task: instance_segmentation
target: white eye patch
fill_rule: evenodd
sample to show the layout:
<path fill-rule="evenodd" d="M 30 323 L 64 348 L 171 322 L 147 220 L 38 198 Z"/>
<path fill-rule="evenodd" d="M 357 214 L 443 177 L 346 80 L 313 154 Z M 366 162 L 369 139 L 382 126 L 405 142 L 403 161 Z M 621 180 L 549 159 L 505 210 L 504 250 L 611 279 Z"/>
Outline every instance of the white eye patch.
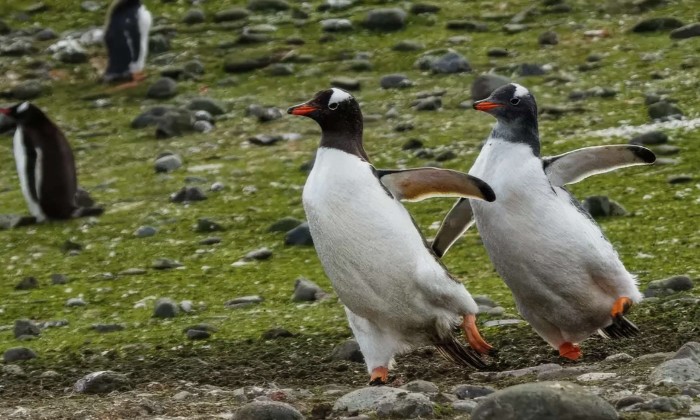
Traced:
<path fill-rule="evenodd" d="M 514 83 L 511 84 L 516 88 L 514 93 L 514 97 L 517 98 L 521 98 L 526 96 L 530 94 L 530 92 L 524 87 L 518 84 Z"/>
<path fill-rule="evenodd" d="M 18 106 L 17 111 L 19 113 L 25 112 L 28 108 L 29 106 L 29 102 L 23 102 Z"/>
<path fill-rule="evenodd" d="M 341 101 L 342 102 L 351 99 L 352 97 L 350 94 L 340 89 L 332 88 L 333 93 L 329 99 L 328 104 L 329 109 L 333 110 L 337 109 Z"/>

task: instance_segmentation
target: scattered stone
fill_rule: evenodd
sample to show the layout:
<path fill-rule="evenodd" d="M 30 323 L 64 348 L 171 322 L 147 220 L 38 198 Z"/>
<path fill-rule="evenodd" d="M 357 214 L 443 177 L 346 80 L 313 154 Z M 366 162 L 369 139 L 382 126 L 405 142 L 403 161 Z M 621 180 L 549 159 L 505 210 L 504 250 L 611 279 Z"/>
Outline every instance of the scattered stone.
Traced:
<path fill-rule="evenodd" d="M 149 226 L 141 226 L 134 232 L 134 236 L 141 238 L 149 237 L 153 236 L 157 233 L 157 229 L 153 227 Z"/>
<path fill-rule="evenodd" d="M 16 290 L 29 290 L 39 288 L 39 284 L 38 280 L 34 277 L 29 276 L 31 277 L 26 277 L 21 280 L 15 287 Z"/>
<path fill-rule="evenodd" d="M 248 58 L 236 56 L 225 58 L 224 63 L 224 71 L 230 73 L 243 73 L 252 71 L 266 67 L 271 63 L 271 57 L 265 56 L 254 58 Z"/>
<path fill-rule="evenodd" d="M 210 187 L 210 191 L 215 192 L 223 191 L 225 187 L 226 186 L 222 183 L 217 181 L 218 182 L 214 182 Z"/>
<path fill-rule="evenodd" d="M 256 260 L 260 261 L 262 260 L 266 260 L 272 257 L 273 253 L 269 248 L 265 247 L 259 249 L 248 252 L 244 257 L 244 260 L 251 261 Z"/>
<path fill-rule="evenodd" d="M 681 346 L 677 352 L 673 355 L 672 359 L 689 359 L 694 361 L 700 364 L 700 343 L 696 342 L 689 342 Z"/>
<path fill-rule="evenodd" d="M 664 119 L 677 119 L 683 116 L 683 113 L 676 105 L 663 100 L 649 105 L 648 109 L 648 113 L 649 117 L 653 120 Z"/>
<path fill-rule="evenodd" d="M 414 3 L 411 5 L 410 12 L 413 14 L 433 14 L 437 13 L 441 10 L 440 6 L 432 4 L 424 3 Z"/>
<path fill-rule="evenodd" d="M 90 328 L 99 333 L 108 333 L 120 331 L 124 330 L 125 328 L 123 325 L 119 324 L 93 324 Z"/>
<path fill-rule="evenodd" d="M 22 367 L 18 365 L 3 365 L 1 370 L 0 371 L 1 372 L 6 375 L 15 377 L 22 378 L 26 377 L 26 374 Z"/>
<path fill-rule="evenodd" d="M 617 373 L 611 372 L 591 372 L 587 373 L 577 376 L 576 380 L 580 382 L 587 382 L 600 381 L 609 379 L 617 377 Z"/>
<path fill-rule="evenodd" d="M 623 364 L 632 361 L 634 358 L 630 355 L 626 353 L 617 353 L 612 355 L 608 356 L 604 359 L 607 362 Z"/>
<path fill-rule="evenodd" d="M 642 145 L 653 145 L 664 144 L 668 142 L 668 136 L 664 133 L 660 131 L 650 131 L 636 136 L 630 140 L 629 144 Z"/>
<path fill-rule="evenodd" d="M 233 417 L 234 420 L 303 420 L 304 416 L 292 406 L 286 403 L 275 401 L 268 401 L 263 400 L 259 401 L 254 401 L 243 406 L 236 411 Z"/>
<path fill-rule="evenodd" d="M 510 78 L 496 74 L 484 74 L 477 77 L 471 85 L 471 96 L 474 101 L 485 99 L 495 90 L 500 87 L 510 83 Z"/>
<path fill-rule="evenodd" d="M 89 394 L 105 394 L 113 391 L 126 390 L 129 386 L 129 381 L 125 375 L 111 371 L 97 371 L 89 374 L 80 379 L 75 383 L 74 388 L 75 392 Z"/>
<path fill-rule="evenodd" d="M 423 50 L 425 47 L 425 45 L 417 41 L 409 40 L 402 40 L 393 46 L 392 48 L 394 51 L 405 52 L 410 52 Z"/>
<path fill-rule="evenodd" d="M 67 284 L 68 282 L 68 277 L 63 274 L 52 274 L 51 276 L 51 280 L 52 284 L 57 285 Z"/>
<path fill-rule="evenodd" d="M 217 237 L 208 237 L 204 239 L 203 238 L 200 242 L 199 240 L 199 244 L 204 245 L 213 245 L 221 243 L 221 238 Z"/>
<path fill-rule="evenodd" d="M 184 390 L 173 395 L 173 400 L 178 401 L 184 401 L 188 399 L 194 395 L 191 392 Z"/>
<path fill-rule="evenodd" d="M 387 32 L 399 30 L 404 28 L 406 19 L 406 12 L 398 8 L 385 8 L 383 9 L 375 9 L 369 11 L 363 23 L 365 27 L 371 30 L 382 31 Z"/>
<path fill-rule="evenodd" d="M 271 340 L 275 339 L 292 337 L 295 335 L 285 328 L 278 327 L 265 331 L 260 337 L 265 340 Z"/>
<path fill-rule="evenodd" d="M 402 145 L 402 150 L 412 150 L 421 149 L 424 145 L 422 141 L 418 139 L 413 138 L 408 140 Z"/>
<path fill-rule="evenodd" d="M 180 168 L 183 164 L 182 159 L 179 155 L 175 154 L 166 154 L 168 155 L 161 156 L 156 159 L 154 163 L 155 172 L 159 173 L 162 172 L 171 172 L 175 170 Z"/>
<path fill-rule="evenodd" d="M 350 339 L 336 346 L 333 350 L 330 356 L 330 360 L 340 360 L 353 362 L 358 363 L 364 363 L 364 357 L 356 340 Z"/>
<path fill-rule="evenodd" d="M 317 301 L 322 299 L 328 294 L 319 287 L 319 286 L 310 280 L 304 278 L 300 278 L 295 281 L 294 293 L 293 291 L 292 301 L 298 302 L 302 302 Z"/>
<path fill-rule="evenodd" d="M 352 31 L 353 27 L 352 22 L 347 19 L 333 18 L 331 19 L 326 19 L 321 21 L 321 26 L 323 31 L 328 32 L 343 32 Z"/>
<path fill-rule="evenodd" d="M 657 155 L 661 155 L 665 156 L 674 155 L 679 153 L 681 149 L 677 146 L 666 144 L 662 144 L 653 148 L 654 153 Z"/>
<path fill-rule="evenodd" d="M 349 91 L 355 91 L 360 90 L 361 86 L 359 80 L 351 78 L 343 77 L 338 77 L 331 80 L 330 83 L 331 86 L 336 87 Z"/>
<path fill-rule="evenodd" d="M 431 97 L 420 99 L 415 102 L 414 106 L 416 110 L 421 111 L 436 111 L 442 107 L 442 102 L 441 98 L 436 96 L 437 97 Z"/>
<path fill-rule="evenodd" d="M 191 340 L 203 340 L 207 339 L 211 337 L 211 333 L 204 330 L 190 329 L 186 331 L 186 337 Z"/>
<path fill-rule="evenodd" d="M 270 146 L 282 140 L 284 138 L 280 135 L 258 134 L 249 138 L 248 141 L 253 144 L 260 146 Z"/>
<path fill-rule="evenodd" d="M 458 73 L 471 72 L 471 67 L 468 61 L 460 54 L 452 51 L 431 62 L 430 67 L 433 73 L 440 74 L 453 74 Z"/>
<path fill-rule="evenodd" d="M 170 201 L 174 203 L 182 203 L 200 201 L 206 200 L 207 198 L 203 191 L 198 187 L 184 187 L 177 192 L 171 195 Z"/>
<path fill-rule="evenodd" d="M 80 297 L 75 297 L 77 298 L 71 298 L 67 299 L 65 306 L 70 307 L 79 307 L 86 306 L 87 304 L 84 299 Z"/>
<path fill-rule="evenodd" d="M 467 384 L 460 384 L 462 385 L 457 385 L 452 388 L 451 392 L 455 395 L 461 400 L 468 399 L 474 399 L 479 397 L 483 397 L 491 394 L 495 392 L 495 389 L 487 386 L 483 386 Z"/>
<path fill-rule="evenodd" d="M 278 220 L 271 225 L 269 227 L 267 231 L 270 232 L 287 232 L 295 228 L 300 225 L 302 221 L 292 217 L 285 217 Z"/>
<path fill-rule="evenodd" d="M 679 20 L 675 18 L 667 17 L 661 17 L 657 18 L 652 18 L 643 20 L 639 22 L 632 28 L 632 32 L 639 33 L 647 32 L 666 31 L 682 27 L 683 23 Z"/>
<path fill-rule="evenodd" d="M 470 32 L 488 32 L 488 26 L 484 23 L 467 20 L 449 20 L 446 24 L 446 28 L 450 30 L 458 30 Z"/>
<path fill-rule="evenodd" d="M 274 107 L 265 107 L 258 105 L 254 105 L 247 106 L 246 112 L 246 116 L 252 116 L 257 118 L 259 122 L 263 122 L 261 123 L 272 121 L 280 118 L 284 115 L 281 109 Z"/>
<path fill-rule="evenodd" d="M 219 223 L 214 221 L 207 218 L 199 218 L 195 227 L 195 231 L 201 233 L 220 231 L 225 231 L 224 226 Z"/>
<path fill-rule="evenodd" d="M 276 77 L 289 76 L 294 74 L 294 68 L 292 64 L 282 63 L 274 63 L 266 68 L 266 72 L 268 75 Z"/>
<path fill-rule="evenodd" d="M 615 408 L 619 410 L 632 405 L 635 404 L 640 403 L 646 401 L 641 397 L 637 395 L 631 395 L 629 396 L 623 397 L 618 400 L 615 404 Z"/>
<path fill-rule="evenodd" d="M 486 396 L 472 412 L 471 420 L 488 420 L 492 419 L 507 420 L 575 420 L 579 419 L 618 420 L 618 414 L 612 406 L 601 398 L 590 393 L 580 386 L 565 382 L 541 382 L 537 383 L 528 383 L 509 387 Z"/>
<path fill-rule="evenodd" d="M 28 319 L 19 319 L 15 321 L 13 331 L 15 338 L 19 338 L 27 336 L 40 336 L 40 330 L 38 326 L 32 321 Z"/>
<path fill-rule="evenodd" d="M 288 2 L 284 0 L 249 0 L 248 3 L 247 8 L 252 11 L 284 11 L 290 9 L 290 6 Z"/>
<path fill-rule="evenodd" d="M 378 417 L 411 418 L 421 418 L 432 417 L 434 410 L 433 405 L 427 395 L 411 392 L 410 393 L 400 394 L 393 400 L 389 400 L 381 401 L 376 409 Z"/>
<path fill-rule="evenodd" d="M 408 392 L 397 389 L 383 386 L 384 387 L 367 387 L 358 389 L 344 395 L 335 402 L 333 410 L 337 412 L 343 412 L 354 413 L 372 411 L 376 411 L 381 403 L 395 401 L 399 395 L 403 395 Z"/>
<path fill-rule="evenodd" d="M 663 362 L 652 371 L 649 377 L 650 381 L 654 384 L 678 385 L 688 383 L 695 381 L 700 381 L 700 364 L 689 358 L 673 359 Z"/>
<path fill-rule="evenodd" d="M 667 178 L 667 182 L 672 185 L 677 184 L 683 184 L 691 182 L 694 178 L 690 175 L 675 175 Z"/>
<path fill-rule="evenodd" d="M 427 394 L 436 394 L 439 392 L 439 388 L 432 382 L 427 381 L 423 380 L 414 380 L 400 387 L 402 389 L 413 392 L 417 392 Z"/>
<path fill-rule="evenodd" d="M 179 262 L 175 260 L 167 258 L 160 258 L 153 261 L 152 268 L 159 270 L 163 270 L 177 268 L 184 266 Z"/>
<path fill-rule="evenodd" d="M 234 309 L 241 308 L 249 306 L 263 302 L 264 298 L 260 296 L 254 295 L 246 296 L 235 298 L 225 302 L 225 307 L 230 309 Z"/>
<path fill-rule="evenodd" d="M 529 26 L 525 24 L 512 23 L 508 23 L 508 24 L 503 25 L 503 30 L 508 34 L 514 34 L 519 33 L 525 31 L 529 29 Z"/>
<path fill-rule="evenodd" d="M 687 406 L 677 399 L 669 397 L 658 397 L 646 402 L 640 402 L 626 407 L 621 411 L 628 412 L 678 412 L 687 408 Z"/>
<path fill-rule="evenodd" d="M 32 100 L 37 98 L 43 94 L 45 90 L 44 86 L 40 82 L 33 80 L 29 80 L 21 83 L 12 88 L 11 92 L 13 98 L 22 101 Z"/>
<path fill-rule="evenodd" d="M 685 39 L 693 37 L 697 37 L 700 36 L 700 23 L 693 23 L 673 30 L 670 34 L 671 39 Z"/>
<path fill-rule="evenodd" d="M 211 98 L 199 97 L 190 100 L 186 108 L 193 111 L 204 111 L 208 112 L 212 116 L 216 116 L 221 115 L 225 113 L 225 107 L 219 102 Z M 195 119 L 201 119 L 202 114 L 195 112 Z M 211 118 L 210 122 L 214 120 Z"/>
<path fill-rule="evenodd" d="M 158 318 L 172 318 L 177 316 L 179 312 L 179 308 L 177 304 L 173 299 L 167 298 L 161 298 L 156 301 L 153 314 L 153 317 Z"/>
<path fill-rule="evenodd" d="M 229 9 L 223 10 L 216 13 L 213 18 L 214 22 L 220 23 L 221 22 L 225 22 L 241 20 L 246 19 L 251 13 L 247 10 L 239 7 L 235 7 Z"/>
<path fill-rule="evenodd" d="M 168 99 L 173 97 L 177 95 L 177 85 L 176 81 L 171 78 L 167 77 L 162 77 L 152 84 L 148 89 L 146 93 L 146 97 L 153 99 Z"/>
<path fill-rule="evenodd" d="M 400 74 L 389 74 L 381 77 L 380 81 L 380 85 L 383 89 L 404 88 L 412 86 L 413 84 L 408 78 L 407 76 Z"/>
<path fill-rule="evenodd" d="M 205 21 L 205 17 L 204 12 L 200 9 L 192 9 L 187 11 L 182 20 L 182 22 L 188 25 L 192 25 L 202 23 Z"/>
<path fill-rule="evenodd" d="M 687 276 L 675 276 L 665 279 L 651 281 L 644 293 L 645 297 L 663 296 L 681 291 L 691 290 L 693 287 L 693 281 Z"/>
<path fill-rule="evenodd" d="M 310 232 L 308 222 L 304 222 L 299 225 L 293 229 L 287 232 L 285 236 L 285 245 L 306 246 L 313 246 L 313 239 Z"/>
<path fill-rule="evenodd" d="M 201 120 L 197 120 L 193 125 L 194 132 L 195 131 L 201 133 L 207 133 L 212 132 L 214 128 L 213 124 L 207 121 Z"/>
<path fill-rule="evenodd" d="M 583 209 L 587 211 L 593 218 L 616 216 L 623 216 L 628 212 L 618 203 L 610 199 L 606 196 L 591 196 L 586 198 L 585 198 L 582 204 Z"/>
<path fill-rule="evenodd" d="M 541 45 L 556 45 L 559 43 L 559 39 L 557 33 L 553 31 L 547 31 L 543 33 L 538 37 L 538 43 Z"/>
<path fill-rule="evenodd" d="M 6 363 L 10 363 L 27 360 L 33 359 L 37 357 L 37 354 L 32 350 L 28 348 L 24 347 L 14 347 L 6 350 L 3 355 L 3 361 Z"/>
<path fill-rule="evenodd" d="M 537 76 L 544 75 L 548 72 L 542 65 L 530 63 L 522 63 L 518 68 L 518 74 L 523 77 L 530 76 Z"/>
<path fill-rule="evenodd" d="M 38 41 L 46 41 L 58 38 L 58 34 L 56 34 L 56 32 L 49 28 L 45 28 L 40 31 L 34 35 L 34 38 Z"/>

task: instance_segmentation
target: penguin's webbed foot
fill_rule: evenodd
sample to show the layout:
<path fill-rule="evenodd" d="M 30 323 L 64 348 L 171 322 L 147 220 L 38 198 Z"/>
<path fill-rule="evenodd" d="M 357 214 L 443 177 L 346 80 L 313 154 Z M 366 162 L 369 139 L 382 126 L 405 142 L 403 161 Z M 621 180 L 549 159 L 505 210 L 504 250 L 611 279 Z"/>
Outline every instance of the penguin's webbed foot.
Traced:
<path fill-rule="evenodd" d="M 385 385 L 388 381 L 388 368 L 380 366 L 373 369 L 371 375 L 369 383 L 370 386 L 378 386 Z"/>
<path fill-rule="evenodd" d="M 463 317 L 462 327 L 466 339 L 470 346 L 476 351 L 481 354 L 490 354 L 494 351 L 493 347 L 482 338 L 476 324 L 476 316 L 473 314 L 468 314 Z"/>
<path fill-rule="evenodd" d="M 559 352 L 560 356 L 574 361 L 579 359 L 581 357 L 582 353 L 579 346 L 569 342 L 565 342 L 559 346 Z"/>

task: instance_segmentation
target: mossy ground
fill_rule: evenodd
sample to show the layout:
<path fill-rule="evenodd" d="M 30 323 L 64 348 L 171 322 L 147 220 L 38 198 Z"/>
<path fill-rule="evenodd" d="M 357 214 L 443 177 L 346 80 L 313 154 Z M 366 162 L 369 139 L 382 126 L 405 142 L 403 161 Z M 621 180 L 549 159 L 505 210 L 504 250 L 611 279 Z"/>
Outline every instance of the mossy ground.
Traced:
<path fill-rule="evenodd" d="M 377 167 L 413 167 L 427 164 L 400 146 L 410 138 L 420 138 L 430 148 L 449 147 L 460 155 L 443 166 L 467 171 L 492 123 L 490 117 L 457 106 L 469 98 L 469 87 L 475 75 L 510 64 L 528 62 L 555 65 L 554 74 L 572 75 L 571 82 L 559 83 L 546 76 L 516 79 L 534 92 L 540 105 L 569 105 L 568 92 L 602 85 L 619 91 L 613 99 L 589 99 L 580 103 L 585 110 L 540 123 L 544 154 L 554 154 L 589 145 L 627 142 L 629 138 L 600 138 L 585 134 L 593 130 L 648 122 L 643 94 L 650 91 L 666 91 L 690 118 L 700 115 L 698 68 L 681 69 L 681 62 L 700 53 L 697 40 L 671 41 L 666 32 L 639 36 L 628 31 L 641 17 L 672 16 L 688 22 L 698 19 L 693 2 L 675 2 L 640 16 L 572 0 L 572 13 L 533 15 L 527 31 L 510 36 L 500 31 L 503 20 L 487 20 L 489 14 L 512 14 L 530 5 L 525 1 L 444 1 L 437 16 L 409 16 L 407 29 L 387 35 L 359 29 L 321 44 L 320 18 L 349 17 L 358 25 L 366 10 L 386 3 L 365 2 L 347 11 L 312 13 L 307 25 L 296 25 L 288 13 L 251 15 L 249 23 L 273 23 L 279 27 L 273 41 L 263 46 L 220 48 L 219 43 L 236 39 L 237 31 L 210 22 L 214 12 L 243 2 L 204 3 L 208 22 L 191 28 L 179 23 L 190 2 L 182 1 L 148 4 L 157 22 L 177 27 L 169 56 L 176 65 L 197 57 L 207 68 L 201 80 L 179 82 L 176 104 L 208 88 L 207 95 L 225 102 L 231 111 L 217 123 L 215 132 L 156 141 L 151 130 L 132 131 L 128 122 L 143 109 L 160 102 L 144 99 L 146 86 L 111 95 L 112 107 L 96 110 L 86 98 L 105 91 L 91 66 L 54 64 L 65 76 L 51 84 L 51 94 L 35 100 L 63 129 L 76 151 L 80 181 L 108 211 L 96 221 L 74 220 L 0 232 L 0 290 L 0 325 L 11 325 L 15 319 L 68 320 L 69 326 L 44 330 L 37 341 L 17 342 L 9 329 L 0 331 L 0 350 L 24 344 L 36 350 L 40 358 L 23 365 L 27 371 L 53 369 L 66 375 L 54 383 L 29 378 L 0 389 L 1 399 L 32 390 L 52 392 L 90 371 L 103 367 L 131 374 L 136 384 L 184 377 L 218 385 L 249 385 L 272 381 L 306 387 L 332 382 L 359 385 L 366 379 L 363 366 L 323 362 L 333 345 L 351 335 L 337 299 L 310 305 L 290 302 L 295 277 L 304 276 L 331 290 L 313 249 L 283 246 L 283 235 L 266 232 L 268 225 L 284 216 L 304 217 L 300 197 L 306 174 L 298 167 L 313 156 L 320 130 L 309 120 L 287 117 L 263 125 L 244 115 L 247 104 L 256 103 L 285 107 L 309 98 L 338 75 L 359 78 L 363 88 L 356 93 L 365 114 L 384 114 L 391 103 L 415 124 L 415 130 L 398 133 L 387 119 L 365 125 L 365 145 Z M 635 168 L 589 179 L 570 188 L 576 196 L 607 195 L 621 203 L 631 215 L 599 221 L 629 270 L 638 275 L 642 289 L 651 280 L 684 273 L 697 278 L 700 235 L 700 190 L 697 184 L 700 138 L 697 132 L 669 131 L 671 142 L 681 148 L 675 165 Z M 700 337 L 698 306 L 657 302 L 640 305 L 631 316 L 643 331 L 639 338 L 622 342 L 587 341 L 582 348 L 591 361 L 621 350 L 636 355 L 657 351 L 674 351 L 681 343 Z M 493 269 L 475 231 L 470 231 L 445 258 L 446 266 L 476 294 L 487 294 L 515 315 L 511 296 Z M 502 349 L 494 367 L 502 369 L 561 361 L 527 326 L 482 329 L 486 338 Z M 470 60 L 474 73 L 436 77 L 412 67 L 420 52 L 395 52 L 390 47 L 402 39 L 419 40 L 429 49 L 446 47 L 449 36 L 468 35 L 472 40 L 452 47 Z M 315 57 L 311 64 L 295 64 L 295 76 L 274 78 L 261 71 L 236 75 L 237 84 L 220 87 L 225 56 L 252 56 L 292 50 Z M 22 22 L 6 18 L 11 27 L 46 26 L 59 31 L 101 25 L 103 14 L 80 11 L 75 1 L 46 0 L 49 10 Z M 434 356 L 428 364 L 420 353 L 400 360 L 396 375 L 448 383 L 465 381 L 466 373 Z M 0 143 L 0 212 L 17 214 L 27 212 L 15 174 L 10 137 Z M 168 202 L 168 195 L 183 186 L 188 175 L 225 183 L 227 188 L 202 202 L 185 206 Z M 152 320 L 152 299 L 143 310 L 133 308 L 141 299 L 164 296 L 195 301 L 196 312 L 168 320 Z M 452 203 L 447 199 L 407 205 L 428 238 Z M 417 92 L 446 88 L 443 110 L 418 113 L 409 107 Z M 47 58 L 41 56 L 1 59 L 0 88 L 12 86 L 12 75 L 24 75 L 32 61 Z M 208 235 L 193 232 L 198 217 L 209 217 L 226 225 L 220 245 L 202 246 L 197 242 Z M 153 174 L 153 157 L 167 149 L 184 155 L 185 167 L 169 175 Z M 302 139 L 267 147 L 250 146 L 246 139 L 257 133 L 302 132 Z M 445 22 L 458 17 L 486 21 L 491 29 L 483 34 L 445 30 Z M 207 342 L 188 342 L 181 329 L 203 321 L 221 329 Z M 357 73 L 347 69 L 340 57 L 359 51 L 372 53 L 373 71 Z M 416 83 L 412 89 L 380 90 L 379 76 L 390 73 L 403 73 Z M 272 259 L 235 268 L 230 265 L 248 252 L 265 245 L 275 251 Z M 266 302 L 246 309 L 228 310 L 222 305 L 227 299 L 248 294 L 262 294 Z M 270 343 L 259 339 L 261 332 L 279 325 L 299 335 Z M 164 271 L 150 270 L 151 261 L 162 256 L 182 261 L 184 269 Z M 537 36 L 547 29 L 559 33 L 559 46 L 539 48 Z M 89 329 L 93 323 L 124 323 L 126 330 L 102 335 Z M 145 275 L 106 279 L 101 275 L 134 267 L 149 268 Z M 602 54 L 601 67 L 584 73 L 576 69 L 592 53 Z M 39 278 L 41 288 L 19 292 L 13 288 L 25 275 Z M 60 248 L 67 239 L 85 245 L 80 255 L 69 257 Z M 154 237 L 139 239 L 132 234 L 142 224 L 160 229 Z M 690 173 L 696 178 L 689 184 L 668 185 L 667 176 Z M 83 308 L 66 308 L 65 299 L 81 295 L 89 303 Z M 513 56 L 499 59 L 486 57 L 491 47 L 507 48 Z M 51 273 L 65 273 L 71 281 L 65 286 L 50 285 Z M 586 38 L 585 30 L 606 29 L 611 36 L 598 39 Z M 304 46 L 289 46 L 283 41 L 292 35 L 307 40 Z M 2 2 L 1 10 L 18 10 L 25 6 L 20 2 Z M 661 51 L 662 59 L 643 61 L 643 54 Z M 193 172 L 202 164 L 217 164 L 216 169 Z M 151 81 L 157 77 L 158 65 L 148 65 Z M 652 79 L 653 71 L 667 74 L 663 80 Z M 245 194 L 245 186 L 256 186 L 257 193 Z"/>

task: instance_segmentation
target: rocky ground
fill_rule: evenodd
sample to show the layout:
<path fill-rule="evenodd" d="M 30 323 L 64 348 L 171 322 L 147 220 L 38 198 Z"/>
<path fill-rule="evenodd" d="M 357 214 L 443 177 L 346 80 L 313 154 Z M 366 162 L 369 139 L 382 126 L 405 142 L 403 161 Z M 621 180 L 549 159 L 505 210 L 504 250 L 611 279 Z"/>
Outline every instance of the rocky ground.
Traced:
<path fill-rule="evenodd" d="M 131 90 L 111 91 L 98 80 L 105 63 L 100 37 L 107 1 L 48 1 L 3 3 L 0 21 L 0 96 L 5 103 L 32 99 L 63 128 L 76 153 L 81 184 L 107 211 L 102 217 L 25 227 L 15 225 L 26 211 L 15 172 L 9 131 L 0 138 L 0 267 L 0 352 L 0 418 L 261 418 L 416 417 L 492 419 L 653 419 L 700 418 L 700 292 L 698 276 L 700 197 L 698 178 L 700 110 L 696 96 L 700 86 L 700 16 L 694 2 L 646 0 L 590 2 L 585 0 L 392 2 L 348 0 L 148 1 L 155 20 L 145 83 Z M 475 231 L 468 232 L 444 261 L 479 299 L 481 330 L 498 351 L 486 372 L 472 372 L 450 364 L 427 347 L 399 357 L 389 387 L 366 389 L 367 375 L 340 306 L 315 256 L 299 197 L 320 133 L 312 121 L 284 116 L 284 109 L 331 85 L 348 89 L 360 100 L 365 116 L 366 149 L 377 167 L 439 166 L 467 171 L 493 120 L 471 110 L 471 103 L 510 79 L 525 85 L 538 97 L 544 153 L 552 155 L 583 146 L 632 142 L 653 148 L 658 164 L 595 177 L 571 188 L 598 221 L 648 298 L 629 314 L 642 331 L 637 338 L 610 342 L 594 336 L 582 344 L 584 358 L 575 364 L 561 359 L 518 316 L 509 293 L 491 266 Z M 407 205 L 428 238 L 452 204 L 442 199 Z"/>

